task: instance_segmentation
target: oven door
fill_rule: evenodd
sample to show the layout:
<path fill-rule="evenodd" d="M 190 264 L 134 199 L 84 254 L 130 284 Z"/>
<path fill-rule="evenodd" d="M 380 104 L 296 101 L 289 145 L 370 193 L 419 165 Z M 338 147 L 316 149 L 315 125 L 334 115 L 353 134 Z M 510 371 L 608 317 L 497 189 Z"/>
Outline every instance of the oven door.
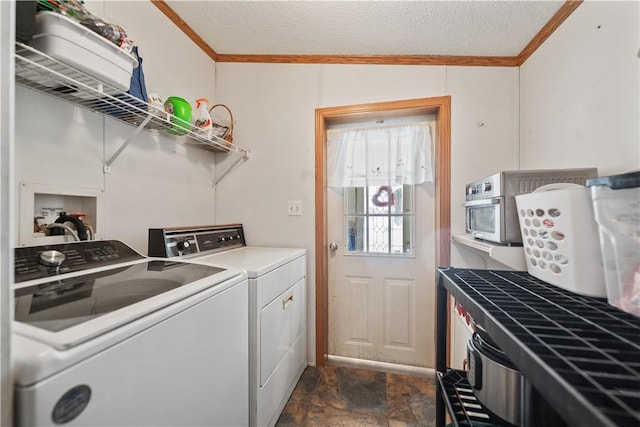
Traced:
<path fill-rule="evenodd" d="M 486 199 L 469 201 L 465 203 L 465 232 L 476 238 L 498 243 L 507 243 L 505 240 L 504 219 L 505 209 L 503 196 Z"/>

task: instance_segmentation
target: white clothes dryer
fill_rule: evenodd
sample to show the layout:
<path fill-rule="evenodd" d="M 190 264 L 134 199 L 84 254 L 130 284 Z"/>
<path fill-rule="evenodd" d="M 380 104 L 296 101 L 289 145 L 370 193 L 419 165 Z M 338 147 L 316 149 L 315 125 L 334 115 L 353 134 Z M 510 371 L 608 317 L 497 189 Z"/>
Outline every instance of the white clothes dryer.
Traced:
<path fill-rule="evenodd" d="M 248 311 L 246 305 L 248 286 L 246 272 L 236 268 L 219 268 L 195 262 L 145 258 L 122 242 L 113 240 L 79 242 L 42 246 L 15 248 L 15 317 L 12 347 L 15 365 L 15 426 L 212 426 L 248 425 Z"/>
<path fill-rule="evenodd" d="M 249 277 L 249 345 L 250 357 L 249 374 L 250 382 L 249 419 L 252 426 L 274 426 L 307 364 L 306 301 L 306 249 L 246 246 L 242 224 L 217 226 L 185 227 L 149 230 L 149 255 L 193 260 L 209 265 L 227 268 L 243 268 Z"/>

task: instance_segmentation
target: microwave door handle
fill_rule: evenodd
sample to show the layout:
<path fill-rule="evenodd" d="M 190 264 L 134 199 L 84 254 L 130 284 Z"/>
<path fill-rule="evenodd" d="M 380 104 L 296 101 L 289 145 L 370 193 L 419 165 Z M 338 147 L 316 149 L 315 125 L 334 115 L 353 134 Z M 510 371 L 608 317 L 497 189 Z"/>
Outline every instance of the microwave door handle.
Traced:
<path fill-rule="evenodd" d="M 480 200 L 468 201 L 464 205 L 468 207 L 474 206 L 493 205 L 501 204 L 501 198 L 499 197 L 495 197 L 493 198 Z"/>

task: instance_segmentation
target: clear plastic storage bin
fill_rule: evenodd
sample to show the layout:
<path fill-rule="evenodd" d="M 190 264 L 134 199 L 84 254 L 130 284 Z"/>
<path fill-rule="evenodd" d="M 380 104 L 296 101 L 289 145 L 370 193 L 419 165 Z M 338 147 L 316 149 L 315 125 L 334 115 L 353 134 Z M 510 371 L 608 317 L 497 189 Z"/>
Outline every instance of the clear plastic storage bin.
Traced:
<path fill-rule="evenodd" d="M 640 170 L 624 174 L 590 179 L 586 181 L 586 185 L 590 187 L 595 216 L 599 229 L 601 251 L 604 268 L 607 291 L 607 296 L 609 303 L 636 316 L 640 316 Z"/>

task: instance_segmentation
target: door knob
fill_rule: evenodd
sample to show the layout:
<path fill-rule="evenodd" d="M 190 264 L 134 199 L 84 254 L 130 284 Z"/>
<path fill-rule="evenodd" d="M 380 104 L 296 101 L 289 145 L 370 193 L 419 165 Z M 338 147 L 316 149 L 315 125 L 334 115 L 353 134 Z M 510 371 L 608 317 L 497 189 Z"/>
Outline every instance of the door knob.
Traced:
<path fill-rule="evenodd" d="M 338 248 L 338 243 L 336 242 L 331 242 L 329 245 L 329 249 L 331 252 L 335 252 Z"/>

